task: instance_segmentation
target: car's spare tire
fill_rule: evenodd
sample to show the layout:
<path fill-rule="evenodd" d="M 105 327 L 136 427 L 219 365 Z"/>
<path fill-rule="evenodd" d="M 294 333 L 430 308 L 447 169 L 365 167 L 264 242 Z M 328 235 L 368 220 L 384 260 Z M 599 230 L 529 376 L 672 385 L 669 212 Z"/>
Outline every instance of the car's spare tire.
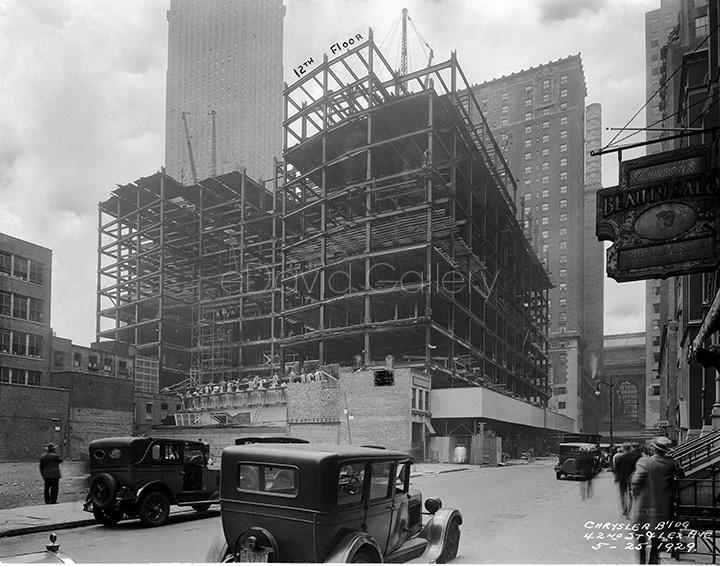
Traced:
<path fill-rule="evenodd" d="M 268 562 L 276 562 L 281 561 L 278 552 L 278 543 L 274 536 L 266 529 L 259 527 L 254 527 L 244 531 L 236 540 L 233 550 L 233 553 L 236 559 L 240 558 L 241 551 L 243 548 L 253 552 L 268 552 Z"/>
<path fill-rule="evenodd" d="M 562 465 L 563 469 L 567 474 L 572 475 L 577 475 L 579 467 L 577 460 L 573 458 L 568 458 Z"/>
<path fill-rule="evenodd" d="M 98 508 L 104 510 L 110 508 L 114 505 L 117 488 L 117 483 L 115 479 L 112 475 L 105 473 L 101 473 L 92 480 L 90 487 L 90 497 L 93 504 Z"/>

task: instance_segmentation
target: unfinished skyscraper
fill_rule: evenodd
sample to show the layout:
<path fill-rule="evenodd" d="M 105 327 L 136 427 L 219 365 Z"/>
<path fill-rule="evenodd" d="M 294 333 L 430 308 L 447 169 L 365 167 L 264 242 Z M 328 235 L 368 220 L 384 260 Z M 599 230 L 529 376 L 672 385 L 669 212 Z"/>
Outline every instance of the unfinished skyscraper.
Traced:
<path fill-rule="evenodd" d="M 117 189 L 109 200 L 100 204 L 100 262 L 98 292 L 98 335 L 141 344 L 141 349 L 158 349 L 166 382 L 177 371 L 208 381 L 303 370 L 325 364 L 383 366 L 390 363 L 424 368 L 432 375 L 433 387 L 485 386 L 544 407 L 550 394 L 547 375 L 547 275 L 515 219 L 515 183 L 454 55 L 448 61 L 398 77 L 371 39 L 356 38 L 350 48 L 332 60 L 324 60 L 285 91 L 284 158 L 274 179 L 262 185 L 237 172 L 183 187 L 162 172 Z"/>

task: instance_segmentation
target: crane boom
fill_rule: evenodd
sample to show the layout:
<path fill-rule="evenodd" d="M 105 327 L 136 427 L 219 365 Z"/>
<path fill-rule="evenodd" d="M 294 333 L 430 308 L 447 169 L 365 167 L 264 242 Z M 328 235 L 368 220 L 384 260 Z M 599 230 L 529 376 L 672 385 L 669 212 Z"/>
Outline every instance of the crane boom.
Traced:
<path fill-rule="evenodd" d="M 192 177 L 193 183 L 197 184 L 198 181 L 196 168 L 190 138 L 189 129 L 186 117 L 188 113 L 183 111 L 181 115 L 184 125 L 185 136 L 187 145 Z"/>
<path fill-rule="evenodd" d="M 216 111 L 212 109 L 209 113 L 211 117 L 211 127 L 212 125 L 211 134 L 211 176 L 217 176 L 217 167 L 216 144 Z"/>

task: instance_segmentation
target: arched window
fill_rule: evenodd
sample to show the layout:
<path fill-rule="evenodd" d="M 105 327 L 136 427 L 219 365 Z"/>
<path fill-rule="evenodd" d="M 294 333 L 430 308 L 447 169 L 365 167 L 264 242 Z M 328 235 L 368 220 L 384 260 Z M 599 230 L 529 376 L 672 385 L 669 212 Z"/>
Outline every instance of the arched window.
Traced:
<path fill-rule="evenodd" d="M 639 404 L 638 397 L 638 389 L 636 385 L 629 381 L 622 381 L 617 387 L 618 390 L 616 400 L 615 417 L 625 421 L 638 421 L 638 408 Z"/>

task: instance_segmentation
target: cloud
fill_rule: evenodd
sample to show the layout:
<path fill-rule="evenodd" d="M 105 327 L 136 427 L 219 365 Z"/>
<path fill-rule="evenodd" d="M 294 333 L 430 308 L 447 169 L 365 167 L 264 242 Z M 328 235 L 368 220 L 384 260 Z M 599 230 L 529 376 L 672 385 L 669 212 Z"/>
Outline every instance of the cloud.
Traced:
<path fill-rule="evenodd" d="M 540 3 L 540 16 L 541 22 L 548 23 L 568 20 L 578 18 L 587 14 L 585 13 L 598 14 L 603 13 L 606 9 L 607 0 L 546 0 Z"/>

